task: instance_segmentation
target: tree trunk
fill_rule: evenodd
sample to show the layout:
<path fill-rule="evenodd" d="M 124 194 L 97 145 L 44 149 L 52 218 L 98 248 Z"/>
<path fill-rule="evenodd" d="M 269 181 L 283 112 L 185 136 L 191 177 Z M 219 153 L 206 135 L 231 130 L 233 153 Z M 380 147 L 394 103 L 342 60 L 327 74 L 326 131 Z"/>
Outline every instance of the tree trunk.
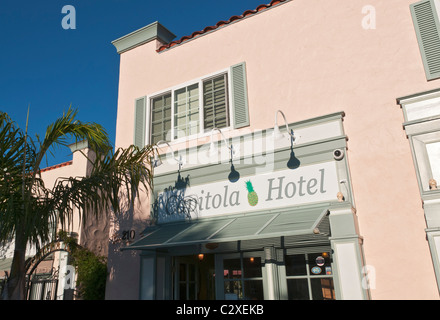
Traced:
<path fill-rule="evenodd" d="M 8 298 L 11 300 L 25 300 L 25 289 L 26 275 L 25 264 L 26 242 L 23 238 L 22 233 L 17 231 L 15 242 L 15 247 L 13 259 L 11 267 L 11 272 L 7 282 L 8 294 Z"/>

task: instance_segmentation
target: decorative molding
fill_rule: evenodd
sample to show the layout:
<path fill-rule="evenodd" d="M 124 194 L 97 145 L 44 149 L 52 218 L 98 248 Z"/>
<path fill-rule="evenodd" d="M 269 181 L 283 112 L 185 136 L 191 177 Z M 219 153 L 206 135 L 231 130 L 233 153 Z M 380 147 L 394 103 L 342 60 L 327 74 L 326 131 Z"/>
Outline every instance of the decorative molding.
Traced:
<path fill-rule="evenodd" d="M 144 27 L 130 33 L 126 35 L 111 42 L 116 48 L 118 54 L 120 54 L 156 39 L 164 43 L 168 43 L 177 36 L 174 34 L 158 22 L 156 21 Z"/>

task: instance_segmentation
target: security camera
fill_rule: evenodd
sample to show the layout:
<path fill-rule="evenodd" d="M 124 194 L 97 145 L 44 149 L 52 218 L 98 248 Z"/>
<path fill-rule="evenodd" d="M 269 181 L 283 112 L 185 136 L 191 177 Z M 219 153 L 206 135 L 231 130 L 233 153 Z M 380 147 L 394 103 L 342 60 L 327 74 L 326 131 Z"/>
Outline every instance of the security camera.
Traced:
<path fill-rule="evenodd" d="M 335 160 L 342 160 L 344 156 L 344 151 L 341 149 L 337 149 L 333 151 L 333 156 Z"/>

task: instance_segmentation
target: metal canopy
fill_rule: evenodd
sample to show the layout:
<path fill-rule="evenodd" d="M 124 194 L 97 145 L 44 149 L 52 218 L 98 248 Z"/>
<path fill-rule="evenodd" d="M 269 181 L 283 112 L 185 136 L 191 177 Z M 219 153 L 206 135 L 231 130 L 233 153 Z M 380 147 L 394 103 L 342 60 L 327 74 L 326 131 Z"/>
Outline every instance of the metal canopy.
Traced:
<path fill-rule="evenodd" d="M 143 233 L 145 236 L 139 240 L 121 250 L 149 250 L 163 248 L 208 243 L 217 243 L 230 242 L 242 240 L 253 240 L 283 236 L 288 236 L 312 234 L 321 221 L 328 214 L 328 206 L 322 207 L 284 210 L 283 211 L 254 214 L 230 216 L 222 218 L 201 219 L 193 221 L 188 221 L 176 223 L 169 223 L 147 228 Z"/>

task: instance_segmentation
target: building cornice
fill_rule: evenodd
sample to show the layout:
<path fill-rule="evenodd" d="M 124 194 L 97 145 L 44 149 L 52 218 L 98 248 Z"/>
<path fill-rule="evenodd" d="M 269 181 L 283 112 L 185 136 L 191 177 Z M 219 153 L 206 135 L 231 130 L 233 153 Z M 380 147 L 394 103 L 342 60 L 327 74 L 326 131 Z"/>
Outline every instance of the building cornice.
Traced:
<path fill-rule="evenodd" d="M 111 42 L 116 48 L 118 54 L 121 54 L 127 51 L 149 42 L 153 40 L 159 40 L 164 43 L 168 43 L 176 37 L 174 34 L 158 22 L 157 21 L 130 33 L 126 35 Z"/>

